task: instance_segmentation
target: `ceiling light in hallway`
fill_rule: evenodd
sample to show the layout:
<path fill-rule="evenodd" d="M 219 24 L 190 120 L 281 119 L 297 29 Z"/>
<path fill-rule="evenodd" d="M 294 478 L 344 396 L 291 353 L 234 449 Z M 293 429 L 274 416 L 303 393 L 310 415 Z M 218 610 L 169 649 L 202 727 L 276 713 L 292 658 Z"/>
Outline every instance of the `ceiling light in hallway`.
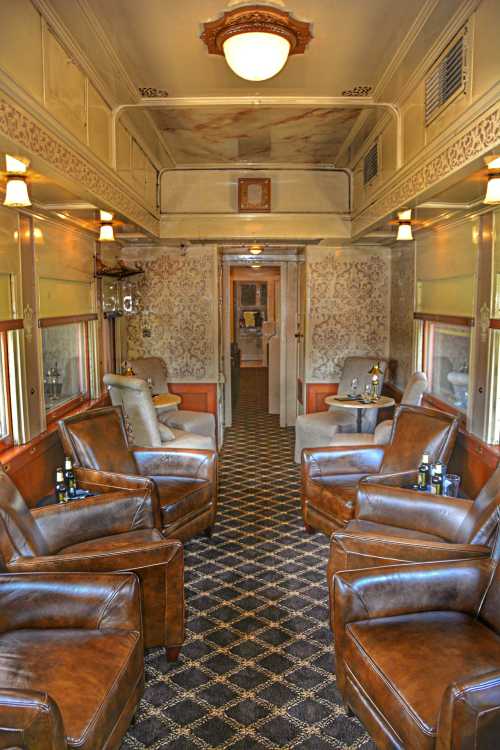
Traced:
<path fill-rule="evenodd" d="M 411 209 L 406 209 L 406 210 L 398 212 L 398 226 L 397 241 L 409 241 L 413 240 L 412 228 L 411 221 Z"/>
<path fill-rule="evenodd" d="M 256 244 L 249 246 L 249 253 L 253 255 L 258 255 L 262 253 L 262 246 Z"/>
<path fill-rule="evenodd" d="M 32 205 L 26 180 L 26 174 L 29 164 L 29 160 L 12 156 L 7 153 L 5 157 L 7 177 L 5 196 L 3 205 L 9 207 L 14 207 L 18 208 L 27 207 Z"/>
<path fill-rule="evenodd" d="M 282 70 L 290 55 L 303 53 L 312 37 L 309 23 L 296 20 L 283 10 L 263 5 L 253 5 L 227 11 L 218 20 L 205 23 L 201 39 L 206 43 L 209 53 L 225 56 L 226 62 L 236 75 L 248 81 L 261 81 L 270 79 Z"/>

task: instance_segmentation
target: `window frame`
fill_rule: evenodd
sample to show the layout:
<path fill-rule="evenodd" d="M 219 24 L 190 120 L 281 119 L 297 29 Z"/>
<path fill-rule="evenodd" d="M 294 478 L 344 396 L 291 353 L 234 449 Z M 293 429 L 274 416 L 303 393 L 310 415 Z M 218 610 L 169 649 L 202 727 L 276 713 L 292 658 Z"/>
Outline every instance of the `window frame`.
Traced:
<path fill-rule="evenodd" d="M 439 323 L 463 328 L 466 327 L 472 329 L 475 325 L 475 321 L 474 317 L 462 316 L 444 315 L 421 313 L 414 313 L 414 319 L 420 326 L 420 333 L 417 333 L 417 339 L 419 343 L 419 350 L 417 356 L 417 368 L 423 371 L 427 375 L 430 385 L 430 377 L 428 374 L 427 362 L 430 332 L 432 324 Z M 463 411 L 443 400 L 434 394 L 426 392 L 423 399 L 425 403 L 432 407 L 448 413 L 452 414 L 460 419 L 461 426 L 465 428 L 467 421 L 467 411 Z M 471 348 L 469 352 L 469 365 L 473 341 L 472 343 L 472 337 L 470 342 Z M 469 368 L 469 373 L 471 376 L 471 371 Z"/>
<path fill-rule="evenodd" d="M 11 376 L 9 360 L 9 347 L 8 334 L 10 331 L 19 330 L 23 328 L 24 323 L 22 319 L 9 319 L 5 320 L 0 320 L 0 345 L 3 354 L 2 361 L 4 362 L 5 392 L 7 420 L 7 433 L 5 437 L 0 437 L 0 451 L 6 450 L 14 445 L 14 428 L 12 408 L 12 403 L 11 384 L 10 380 Z"/>
<path fill-rule="evenodd" d="M 38 323 L 39 329 L 82 323 L 83 323 L 85 368 L 86 380 L 86 392 L 77 396 L 50 410 L 45 411 L 47 426 L 52 424 L 63 416 L 77 408 L 91 402 L 92 382 L 89 323 L 98 320 L 97 312 L 79 315 L 47 317 L 39 319 Z M 42 375 L 42 394 L 43 392 L 43 373 Z M 42 346 L 40 350 L 43 358 L 43 350 Z"/>

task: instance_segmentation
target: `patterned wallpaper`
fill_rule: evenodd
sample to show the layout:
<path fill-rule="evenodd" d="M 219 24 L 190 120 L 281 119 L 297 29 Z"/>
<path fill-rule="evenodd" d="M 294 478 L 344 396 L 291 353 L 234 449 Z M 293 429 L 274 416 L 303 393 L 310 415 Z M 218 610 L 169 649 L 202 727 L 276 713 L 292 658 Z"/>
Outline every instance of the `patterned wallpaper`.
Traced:
<path fill-rule="evenodd" d="M 308 332 L 306 346 L 306 378 L 308 382 L 338 382 L 344 361 L 347 356 L 377 355 L 387 357 L 389 349 L 390 306 L 390 257 L 388 251 L 353 248 L 338 248 L 308 247 L 306 253 L 307 275 L 309 287 L 308 312 Z"/>
<path fill-rule="evenodd" d="M 414 253 L 414 246 L 412 242 L 403 248 L 393 248 L 391 258 L 391 308 L 390 331 L 390 357 L 394 362 L 392 381 L 400 388 L 404 388 L 412 372 L 412 353 L 414 298 L 414 274 L 415 270 Z"/>
<path fill-rule="evenodd" d="M 130 317 L 128 324 L 128 359 L 144 356 L 161 356 L 167 363 L 171 382 L 214 382 L 218 380 L 217 249 L 211 247 L 190 247 L 184 256 L 177 251 L 164 251 L 144 262 L 145 273 L 138 284 L 140 314 Z"/>

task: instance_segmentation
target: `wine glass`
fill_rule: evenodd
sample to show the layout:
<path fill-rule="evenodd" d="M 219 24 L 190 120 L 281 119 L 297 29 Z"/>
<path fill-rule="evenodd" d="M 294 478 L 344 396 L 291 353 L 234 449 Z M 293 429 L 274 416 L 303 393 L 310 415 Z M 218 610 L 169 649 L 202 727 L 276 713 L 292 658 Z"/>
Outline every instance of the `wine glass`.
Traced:
<path fill-rule="evenodd" d="M 357 396 L 358 392 L 359 384 L 359 380 L 357 377 L 353 377 L 355 378 L 352 378 L 350 390 L 350 395 L 354 397 Z"/>

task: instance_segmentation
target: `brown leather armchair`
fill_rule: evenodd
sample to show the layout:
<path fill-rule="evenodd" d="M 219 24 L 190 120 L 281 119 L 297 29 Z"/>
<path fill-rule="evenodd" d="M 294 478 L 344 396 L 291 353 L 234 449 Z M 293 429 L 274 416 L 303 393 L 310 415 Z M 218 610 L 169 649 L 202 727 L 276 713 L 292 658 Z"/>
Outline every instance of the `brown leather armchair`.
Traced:
<path fill-rule="evenodd" d="M 500 513 L 500 469 L 498 467 L 474 501 L 432 495 L 391 486 L 372 484 L 365 480 L 360 482 L 355 503 L 355 518 L 347 524 L 346 528 L 333 534 L 331 540 L 328 578 L 338 571 L 385 565 L 401 562 L 424 562 L 489 556 L 499 533 Z"/>
<path fill-rule="evenodd" d="M 142 593 L 145 647 L 165 646 L 168 660 L 176 659 L 184 639 L 184 580 L 182 543 L 174 539 L 166 539 L 155 526 L 158 514 L 151 494 L 152 484 L 141 490 L 122 491 L 50 506 L 30 511 L 21 495 L 8 476 L 0 472 L 0 554 L 7 572 L 97 572 L 133 571 L 140 577 Z M 81 485 L 86 485 L 79 476 Z"/>
<path fill-rule="evenodd" d="M 144 687 L 144 667 L 139 584 L 135 576 L 130 574 L 0 574 L 0 749 L 6 750 L 117 750 L 138 705 Z"/>
<path fill-rule="evenodd" d="M 390 442 L 385 445 L 304 449 L 302 460 L 302 510 L 306 531 L 319 530 L 327 534 L 344 527 L 353 517 L 357 486 L 360 480 L 368 476 L 374 481 L 397 486 L 415 481 L 419 465 L 423 452 L 427 452 L 432 462 L 439 460 L 447 464 L 455 443 L 458 427 L 458 419 L 452 416 L 436 410 L 406 405 L 402 405 L 396 410 Z"/>
<path fill-rule="evenodd" d="M 335 602 L 333 627 L 335 634 L 337 683 L 347 708 L 353 710 L 363 722 L 380 750 L 467 750 L 471 749 L 492 750 L 499 746 L 500 730 L 500 569 L 497 550 L 496 560 L 487 559 L 408 564 L 340 572 L 331 583 Z"/>
<path fill-rule="evenodd" d="M 186 540 L 204 531 L 209 536 L 216 517 L 217 499 L 217 455 L 214 451 L 179 449 L 164 447 L 150 448 L 128 447 L 126 428 L 121 407 L 112 406 L 92 410 L 63 419 L 59 423 L 60 435 L 66 455 L 72 456 L 74 465 L 101 472 L 99 481 L 105 483 L 110 487 L 117 487 L 137 476 L 148 477 L 153 481 L 157 491 L 161 508 L 162 525 L 165 536 Z"/>

